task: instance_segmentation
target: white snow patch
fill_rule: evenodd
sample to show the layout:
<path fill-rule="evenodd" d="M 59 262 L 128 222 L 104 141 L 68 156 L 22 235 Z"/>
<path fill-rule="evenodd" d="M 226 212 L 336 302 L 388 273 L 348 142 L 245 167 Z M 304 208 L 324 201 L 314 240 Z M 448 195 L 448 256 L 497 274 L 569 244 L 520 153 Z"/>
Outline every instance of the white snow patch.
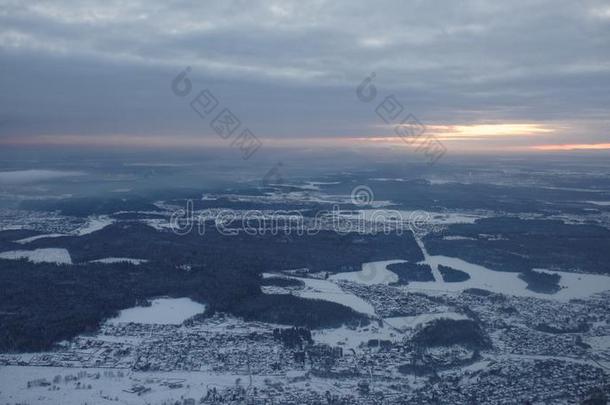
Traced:
<path fill-rule="evenodd" d="M 297 187 L 303 190 L 317 191 L 321 190 L 319 186 L 340 184 L 340 182 L 330 182 L 312 181 L 308 181 L 303 185 L 291 185 L 283 184 L 283 186 L 288 186 Z"/>
<path fill-rule="evenodd" d="M 453 212 L 436 212 L 417 210 L 400 210 L 378 209 L 365 209 L 356 211 L 356 213 L 340 214 L 344 217 L 354 219 L 362 219 L 369 222 L 382 223 L 390 221 L 394 223 L 398 220 L 405 223 L 411 223 L 416 217 L 419 221 L 425 214 L 425 220 L 431 225 L 468 224 L 474 223 L 478 219 L 486 217 L 480 214 L 469 214 Z M 384 202 L 385 205 L 391 205 L 391 202 Z"/>
<path fill-rule="evenodd" d="M 361 344 L 365 344 L 371 339 L 375 339 L 390 340 L 396 342 L 402 340 L 402 334 L 385 325 L 379 327 L 372 323 L 368 326 L 364 327 L 354 328 L 343 326 L 339 328 L 329 329 L 312 330 L 312 337 L 316 342 L 328 344 L 332 346 L 341 346 L 347 349 L 357 349 Z"/>
<path fill-rule="evenodd" d="M 53 238 L 68 236 L 64 234 L 42 234 L 44 235 L 39 235 L 26 238 L 14 241 L 16 243 L 22 244 L 26 244 L 40 239 Z"/>
<path fill-rule="evenodd" d="M 52 238 L 56 238 L 66 236 L 82 236 L 98 231 L 115 222 L 114 220 L 107 216 L 92 216 L 88 218 L 86 223 L 78 228 L 65 234 L 53 233 L 55 234 L 47 234 L 39 235 L 18 240 L 13 242 L 21 244 L 25 244 L 41 239 Z"/>
<path fill-rule="evenodd" d="M 455 235 L 445 235 L 444 237 L 443 235 L 443 240 L 477 240 L 476 238 L 463 236 Z"/>
<path fill-rule="evenodd" d="M 142 222 L 158 231 L 173 230 L 172 224 L 171 223 L 169 219 L 162 219 L 156 218 L 158 219 L 145 219 L 140 222 Z"/>
<path fill-rule="evenodd" d="M 441 293 L 448 292 L 459 292 L 469 288 L 479 288 L 502 294 L 568 301 L 574 298 L 584 298 L 602 292 L 610 290 L 610 277 L 602 275 L 563 272 L 555 271 L 551 272 L 561 275 L 560 286 L 564 288 L 554 294 L 538 293 L 527 289 L 527 283 L 519 278 L 519 273 L 503 272 L 497 271 L 456 258 L 439 255 L 437 256 L 429 255 L 422 241 L 416 238 L 425 258 L 424 262 L 430 265 L 435 275 L 436 282 L 411 282 L 407 285 L 399 288 L 416 291 Z M 436 276 L 438 272 L 438 265 L 448 266 L 465 272 L 470 275 L 470 279 L 462 282 L 444 283 L 441 278 Z"/>
<path fill-rule="evenodd" d="M 143 259 L 126 258 L 118 257 L 111 257 L 107 258 L 104 258 L 90 261 L 90 263 L 102 263 L 106 264 L 121 263 L 130 263 L 136 265 L 138 265 L 142 263 L 145 263 L 149 260 Z"/>
<path fill-rule="evenodd" d="M 610 351 L 610 336 L 588 336 L 590 337 L 585 337 L 584 341 L 597 351 Z"/>
<path fill-rule="evenodd" d="M 373 181 L 386 182 L 404 182 L 408 180 L 401 178 L 372 178 L 369 180 Z"/>
<path fill-rule="evenodd" d="M 355 272 L 337 273 L 328 278 L 332 280 L 344 280 L 367 285 L 382 284 L 389 284 L 398 281 L 398 276 L 386 268 L 389 264 L 405 262 L 404 260 L 395 260 L 391 260 L 363 263 L 361 271 Z"/>
<path fill-rule="evenodd" d="M 75 231 L 75 235 L 80 236 L 86 235 L 100 230 L 112 224 L 115 221 L 107 216 L 93 216 L 88 218 L 88 222 L 84 225 Z"/>
<path fill-rule="evenodd" d="M 73 264 L 68 250 L 61 248 L 41 248 L 43 249 L 27 250 L 22 250 L 8 251 L 0 253 L 0 258 L 16 260 L 25 258 L 34 263 L 40 263 L 44 262 L 62 264 Z"/>
<path fill-rule="evenodd" d="M 237 379 L 244 379 L 244 375 L 234 374 L 219 374 L 207 371 L 140 372 L 117 368 L 76 368 L 25 366 L 0 367 L 0 400 L 4 403 L 80 405 L 85 404 L 126 404 L 130 405 L 155 404 L 174 404 L 180 397 L 198 399 L 206 395 L 208 389 L 214 387 L 221 389 L 225 387 L 234 387 Z M 27 382 L 42 379 L 52 382 L 56 376 L 60 376 L 62 381 L 57 384 L 58 390 L 50 390 L 47 386 L 27 388 Z M 281 381 L 279 377 L 252 375 L 253 385 L 260 389 L 265 387 L 265 380 L 273 382 Z M 137 383 L 151 389 L 141 396 L 129 391 Z M 76 388 L 76 381 L 64 382 L 66 376 L 79 377 L 78 381 L 84 388 Z M 181 382 L 183 387 L 174 389 L 167 385 L 171 382 Z M 84 389 L 90 385 L 91 389 Z M 110 377 L 109 372 L 114 373 Z"/>
<path fill-rule="evenodd" d="M 584 201 L 587 203 L 600 206 L 610 206 L 610 201 Z"/>
<path fill-rule="evenodd" d="M 443 312 L 439 313 L 431 313 L 414 316 L 408 316 L 384 318 L 384 321 L 391 326 L 401 331 L 414 328 L 421 324 L 425 324 L 437 319 L 448 319 L 457 320 L 468 319 L 468 317 L 463 314 L 452 312 Z"/>
<path fill-rule="evenodd" d="M 347 306 L 358 312 L 374 316 L 376 312 L 370 303 L 355 295 L 344 291 L 336 284 L 330 281 L 316 279 L 284 276 L 286 277 L 301 280 L 306 284 L 304 290 L 294 291 L 294 294 L 300 297 L 312 299 L 318 299 L 333 302 Z"/>
<path fill-rule="evenodd" d="M 134 307 L 120 311 L 119 315 L 115 318 L 109 320 L 108 322 L 115 324 L 122 323 L 157 324 L 172 324 L 179 325 L 187 319 L 204 311 L 206 306 L 196 302 L 188 298 L 159 298 L 151 301 L 151 305 L 146 307 Z"/>

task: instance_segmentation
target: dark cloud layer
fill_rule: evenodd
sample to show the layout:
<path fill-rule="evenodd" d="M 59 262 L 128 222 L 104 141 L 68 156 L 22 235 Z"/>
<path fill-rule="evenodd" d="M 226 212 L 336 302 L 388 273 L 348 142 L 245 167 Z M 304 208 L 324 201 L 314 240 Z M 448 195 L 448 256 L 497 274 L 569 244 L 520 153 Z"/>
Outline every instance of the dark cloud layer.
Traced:
<path fill-rule="evenodd" d="M 537 122 L 570 129 L 557 135 L 556 142 L 608 142 L 610 102 L 610 6 L 604 1 L 519 0 L 507 2 L 475 0 L 456 1 L 204 1 L 0 1 L 0 137 L 62 134 L 214 135 L 169 88 L 172 77 L 190 65 L 195 88 L 208 88 L 260 137 L 319 137 L 380 135 L 372 105 L 359 103 L 354 90 L 364 77 L 374 70 L 379 93 L 394 94 L 424 122 L 442 125 L 499 122 Z"/>

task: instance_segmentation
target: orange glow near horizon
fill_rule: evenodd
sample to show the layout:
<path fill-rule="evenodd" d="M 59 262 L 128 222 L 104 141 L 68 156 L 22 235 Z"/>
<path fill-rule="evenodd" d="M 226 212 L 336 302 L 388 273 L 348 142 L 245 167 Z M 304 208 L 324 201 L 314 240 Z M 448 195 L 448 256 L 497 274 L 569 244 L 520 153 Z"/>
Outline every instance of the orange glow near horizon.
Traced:
<path fill-rule="evenodd" d="M 35 145 L 71 145 L 92 146 L 157 148 L 161 147 L 172 148 L 215 146 L 223 146 L 228 142 L 211 134 L 199 136 L 195 135 L 152 135 L 130 134 L 87 135 L 69 134 L 41 135 L 23 137 L 7 138 L 0 140 L 0 144 L 19 146 Z M 484 124 L 462 125 L 425 125 L 425 135 L 432 135 L 441 141 L 484 141 L 488 139 L 519 137 L 552 133 L 556 130 L 541 124 L 523 123 L 517 124 Z M 347 137 L 333 136 L 317 136 L 294 138 L 281 138 L 277 137 L 265 138 L 264 142 L 270 146 L 327 145 L 339 145 L 348 142 L 373 142 L 400 143 L 402 139 L 393 130 L 394 126 L 386 135 L 367 135 Z"/>
<path fill-rule="evenodd" d="M 103 147 L 126 147 L 149 148 L 173 148 L 222 145 L 222 140 L 218 138 L 206 137 L 174 136 L 142 135 L 122 135 L 114 134 L 112 135 L 46 135 L 4 140 L 1 144 L 16 146 L 80 146 Z"/>
<path fill-rule="evenodd" d="M 530 149 L 538 150 L 543 151 L 561 151 L 584 150 L 610 150 L 610 143 L 600 143 L 598 144 L 571 144 L 543 145 L 531 146 Z"/>
<path fill-rule="evenodd" d="M 610 143 L 574 143 L 554 144 L 549 136 L 561 127 L 553 127 L 543 124 L 521 123 L 517 124 L 434 125 L 427 125 L 421 139 L 432 136 L 439 141 L 447 143 L 452 150 L 464 152 L 496 152 L 541 151 L 610 150 Z M 86 135 L 65 134 L 61 135 L 41 135 L 0 139 L 0 145 L 21 146 L 72 146 L 147 149 L 179 149 L 224 147 L 231 143 L 212 135 L 205 136 L 173 135 L 112 134 L 106 135 Z M 366 145 L 397 148 L 409 148 L 402 138 L 392 131 L 384 135 L 366 135 L 346 137 L 334 136 L 317 136 L 293 138 L 260 138 L 266 147 L 275 148 L 289 148 L 318 147 L 322 148 L 345 147 L 366 147 Z M 538 140 L 539 145 L 532 145 L 534 139 Z M 546 139 L 547 143 L 540 142 L 541 139 Z"/>
<path fill-rule="evenodd" d="M 427 127 L 430 132 L 444 136 L 448 139 L 455 138 L 465 139 L 466 138 L 504 137 L 517 136 L 527 136 L 551 133 L 555 130 L 540 124 L 522 123 L 524 124 L 485 124 L 463 125 L 431 125 Z"/>
<path fill-rule="evenodd" d="M 437 140 L 451 142 L 498 140 L 505 139 L 532 138 L 530 137 L 549 135 L 556 132 L 557 128 L 543 124 L 527 123 L 508 123 L 506 124 L 483 124 L 461 125 L 425 125 L 425 132 L 423 136 L 430 135 L 434 136 Z M 388 136 L 373 136 L 357 138 L 352 138 L 355 140 L 375 142 L 400 142 L 402 138 L 396 135 L 394 131 L 396 127 L 392 127 L 391 132 Z"/>

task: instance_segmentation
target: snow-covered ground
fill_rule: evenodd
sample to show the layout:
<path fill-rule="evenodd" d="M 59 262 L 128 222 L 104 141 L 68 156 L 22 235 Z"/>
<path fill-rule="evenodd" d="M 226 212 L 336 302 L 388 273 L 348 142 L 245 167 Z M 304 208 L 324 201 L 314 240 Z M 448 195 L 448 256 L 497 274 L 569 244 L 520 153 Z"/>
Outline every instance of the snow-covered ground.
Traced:
<path fill-rule="evenodd" d="M 413 316 L 408 316 L 384 318 L 384 322 L 401 331 L 408 329 L 413 329 L 419 325 L 424 324 L 437 319 L 450 319 L 455 320 L 468 319 L 468 317 L 463 314 L 452 312 L 442 312 L 438 313 L 432 313 Z"/>
<path fill-rule="evenodd" d="M 138 265 L 142 263 L 145 263 L 149 260 L 143 259 L 126 258 L 116 257 L 107 257 L 109 258 L 104 258 L 90 261 L 90 263 L 102 263 L 106 264 L 121 263 L 130 263 L 136 265 Z"/>
<path fill-rule="evenodd" d="M 333 346 L 339 345 L 347 349 L 355 349 L 362 344 L 367 344 L 368 340 L 375 339 L 388 340 L 396 342 L 402 341 L 405 337 L 405 333 L 410 330 L 412 334 L 416 327 L 427 323 L 436 319 L 468 319 L 465 315 L 453 312 L 440 312 L 420 315 L 388 318 L 384 318 L 381 325 L 375 321 L 364 327 L 358 327 L 356 328 L 345 326 L 329 329 L 320 329 L 312 331 L 312 336 L 316 342 L 324 343 Z"/>
<path fill-rule="evenodd" d="M 81 236 L 89 234 L 100 230 L 113 223 L 115 221 L 107 216 L 93 216 L 89 217 L 87 223 L 75 231 L 76 236 Z"/>
<path fill-rule="evenodd" d="M 555 273 L 561 276 L 560 282 L 561 290 L 554 294 L 548 294 L 538 293 L 527 289 L 527 283 L 519 278 L 519 273 L 502 272 L 494 270 L 456 258 L 439 255 L 430 255 L 420 239 L 416 239 L 426 259 L 422 263 L 430 264 L 435 280 L 430 282 L 411 282 L 407 285 L 399 287 L 405 290 L 432 293 L 459 292 L 469 288 L 478 288 L 509 295 L 533 297 L 567 301 L 574 298 L 584 298 L 601 292 L 610 290 L 610 276 L 601 275 L 563 272 L 544 270 L 550 273 Z M 366 285 L 381 284 L 389 284 L 398 280 L 397 275 L 386 268 L 388 264 L 403 262 L 405 260 L 389 260 L 363 264 L 361 272 L 354 272 L 340 273 L 330 276 L 328 280 L 344 280 Z M 448 283 L 444 282 L 438 270 L 439 265 L 448 266 L 469 273 L 470 279 L 466 281 Z"/>
<path fill-rule="evenodd" d="M 215 388 L 221 391 L 225 388 L 232 388 L 239 384 L 246 388 L 249 383 L 247 374 L 223 374 L 205 371 L 137 372 L 126 369 L 98 368 L 72 368 L 25 366 L 8 366 L 0 368 L 0 399 L 2 403 L 79 405 L 86 404 L 97 404 L 156 405 L 180 403 L 190 403 L 189 398 L 198 403 L 199 399 L 205 396 L 208 390 Z M 304 381 L 291 382 L 291 389 L 323 391 L 327 390 L 344 395 L 353 393 L 354 380 L 349 384 L 330 384 L 326 378 L 310 377 Z M 279 383 L 285 383 L 285 378 L 274 375 L 252 375 L 252 386 L 260 389 Z M 27 382 L 36 380 L 57 381 L 55 385 L 58 389 L 53 390 L 46 386 L 37 386 L 27 387 Z M 132 391 L 133 386 L 142 386 L 151 390 L 139 395 Z M 288 375 L 302 375 L 303 373 L 292 372 Z"/>
<path fill-rule="evenodd" d="M 285 277 L 300 280 L 305 283 L 305 288 L 301 290 L 296 290 L 292 292 L 296 295 L 305 298 L 325 300 L 341 304 L 349 307 L 358 312 L 374 316 L 375 311 L 372 305 L 368 302 L 351 293 L 343 291 L 338 285 L 331 281 L 318 279 L 304 278 L 289 276 L 282 276 Z M 263 276 L 266 277 L 277 276 L 266 272 Z"/>
<path fill-rule="evenodd" d="M 33 242 L 40 239 L 55 238 L 66 236 L 83 236 L 101 230 L 115 222 L 114 220 L 107 216 L 90 216 L 84 224 L 77 228 L 70 230 L 65 233 L 53 233 L 38 235 L 17 240 L 14 241 L 15 243 L 26 244 Z M 28 229 L 23 226 L 19 227 L 15 227 L 15 229 Z M 3 227 L 3 230 L 7 230 L 7 227 Z"/>
<path fill-rule="evenodd" d="M 610 289 L 610 277 L 602 275 L 561 272 L 552 272 L 561 275 L 560 286 L 564 288 L 554 294 L 548 294 L 538 293 L 527 289 L 527 283 L 519 278 L 519 273 L 500 272 L 456 258 L 439 255 L 429 255 L 422 241 L 416 238 L 425 258 L 425 262 L 431 266 L 435 275 L 435 282 L 411 282 L 406 286 L 400 287 L 408 290 L 426 292 L 458 292 L 468 288 L 479 288 L 503 294 L 518 296 L 527 296 L 565 301 L 575 298 L 584 298 Z M 470 279 L 463 282 L 444 283 L 438 275 L 438 265 L 448 266 L 465 272 L 470 275 Z"/>
<path fill-rule="evenodd" d="M 175 371 L 169 372 L 133 372 L 127 369 L 83 368 L 38 367 L 34 366 L 21 367 L 17 366 L 0 367 L 0 399 L 1 403 L 38 404 L 53 404 L 72 405 L 117 403 L 133 405 L 175 403 L 180 397 L 198 399 L 206 395 L 208 388 L 234 387 L 238 379 L 247 380 L 247 376 L 192 371 L 188 372 Z M 27 382 L 41 379 L 51 382 L 55 379 L 60 390 L 50 390 L 48 386 L 42 387 L 37 386 L 27 387 Z M 142 395 L 129 392 L 134 385 L 143 385 L 151 390 Z M 253 377 L 253 385 L 263 387 L 265 378 L 276 379 L 272 376 L 258 376 Z M 170 388 L 169 383 L 180 384 L 179 388 Z"/>
<path fill-rule="evenodd" d="M 610 201 L 584 201 L 587 203 L 600 206 L 610 206 Z"/>
<path fill-rule="evenodd" d="M 552 296 L 560 299 L 567 300 L 573 298 L 583 298 L 604 291 L 610 290 L 610 277 L 603 275 L 588 274 L 546 270 L 547 269 L 533 269 L 535 270 L 555 274 L 559 274 L 561 277 L 559 284 L 562 289 L 556 294 Z"/>
<path fill-rule="evenodd" d="M 5 259 L 11 259 L 16 260 L 25 258 L 32 262 L 38 263 L 44 262 L 62 264 L 72 264 L 72 260 L 68 250 L 61 248 L 40 248 L 42 249 L 28 250 L 22 250 L 8 251 L 0 253 L 0 258 Z"/>
<path fill-rule="evenodd" d="M 371 178 L 370 181 L 389 182 L 403 182 L 407 181 L 407 179 L 399 178 L 385 178 L 381 177 L 383 178 Z"/>
<path fill-rule="evenodd" d="M 317 191 L 321 191 L 319 186 L 340 184 L 340 182 L 328 182 L 312 181 L 308 181 L 303 184 L 282 184 L 283 187 L 292 187 L 299 188 L 303 190 Z"/>
<path fill-rule="evenodd" d="M 334 280 L 344 280 L 368 285 L 379 284 L 389 284 L 398 281 L 398 276 L 386 268 L 389 264 L 405 262 L 403 260 L 389 260 L 385 261 L 381 261 L 364 263 L 361 270 L 357 272 L 352 272 L 340 273 L 330 276 L 329 279 Z"/>
<path fill-rule="evenodd" d="M 44 235 L 39 235 L 22 239 L 13 241 L 16 243 L 22 244 L 26 244 L 41 239 L 51 238 L 55 238 L 64 236 L 68 236 L 64 234 L 42 234 Z"/>
<path fill-rule="evenodd" d="M 188 298 L 159 298 L 151 301 L 151 305 L 146 307 L 134 307 L 120 311 L 119 315 L 115 318 L 109 320 L 108 322 L 116 324 L 121 323 L 160 324 L 174 324 L 179 325 L 187 319 L 204 311 L 206 306 L 196 302 Z"/>
<path fill-rule="evenodd" d="M 344 216 L 353 219 L 363 218 L 365 221 L 380 222 L 386 222 L 394 214 L 398 213 L 398 218 L 405 223 L 409 223 L 415 220 L 430 225 L 444 225 L 464 223 L 469 224 L 473 223 L 478 219 L 485 217 L 480 214 L 472 214 L 452 212 L 438 212 L 415 210 L 398 210 L 376 209 L 363 209 L 354 214 L 341 214 Z"/>
<path fill-rule="evenodd" d="M 347 349 L 356 349 L 362 344 L 366 344 L 369 340 L 374 339 L 390 340 L 396 342 L 402 340 L 403 335 L 387 325 L 379 327 L 376 323 L 365 327 L 355 328 L 344 326 L 332 329 L 321 329 L 312 331 L 312 338 L 317 342 L 327 344 L 333 346 L 341 346 Z"/>
<path fill-rule="evenodd" d="M 477 240 L 477 239 L 472 237 L 468 237 L 456 235 L 448 235 L 450 236 L 445 235 L 444 237 L 443 235 L 443 240 Z"/>

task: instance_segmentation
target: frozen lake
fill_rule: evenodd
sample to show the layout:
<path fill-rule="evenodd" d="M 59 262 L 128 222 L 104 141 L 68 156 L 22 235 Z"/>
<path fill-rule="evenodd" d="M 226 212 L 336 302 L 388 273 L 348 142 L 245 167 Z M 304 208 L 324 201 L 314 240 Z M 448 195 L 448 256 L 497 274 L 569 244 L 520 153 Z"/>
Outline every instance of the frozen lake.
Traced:
<path fill-rule="evenodd" d="M 361 298 L 351 293 L 346 292 L 340 288 L 337 284 L 327 280 L 322 280 L 302 278 L 301 279 L 305 284 L 307 288 L 303 291 L 298 293 L 298 295 L 304 298 L 326 300 L 347 306 L 358 312 L 370 315 L 376 315 L 373 306 L 369 303 Z"/>
<path fill-rule="evenodd" d="M 561 276 L 559 284 L 562 288 L 555 294 L 538 293 L 527 289 L 527 283 L 519 278 L 519 273 L 500 272 L 456 258 L 439 255 L 429 255 L 422 241 L 416 238 L 425 258 L 425 262 L 430 265 L 435 276 L 435 282 L 411 282 L 408 286 L 402 287 L 411 290 L 447 292 L 458 292 L 470 288 L 479 288 L 509 295 L 534 297 L 567 301 L 574 298 L 584 298 L 610 289 L 610 277 L 602 275 L 547 271 L 551 273 L 555 273 Z M 471 276 L 468 281 L 447 283 L 443 281 L 438 272 L 438 265 L 448 266 L 467 273 Z"/>
<path fill-rule="evenodd" d="M 330 280 L 344 280 L 368 285 L 379 284 L 389 284 L 398 281 L 398 276 L 394 273 L 386 268 L 389 264 L 404 262 L 404 260 L 389 260 L 385 261 L 381 261 L 364 263 L 361 270 L 357 272 L 349 272 L 334 274 L 329 277 Z"/>
<path fill-rule="evenodd" d="M 457 258 L 442 256 L 428 256 L 427 261 L 434 269 L 440 264 L 466 272 L 470 275 L 470 279 L 463 282 L 446 283 L 437 278 L 434 282 L 412 282 L 403 288 L 411 290 L 447 292 L 460 291 L 469 288 L 479 288 L 503 294 L 518 296 L 526 296 L 567 301 L 573 298 L 584 298 L 610 289 L 610 277 L 601 275 L 548 271 L 550 273 L 555 273 L 561 276 L 559 284 L 562 288 L 555 294 L 538 293 L 527 289 L 527 283 L 518 277 L 518 273 L 514 273 L 495 271 L 479 265 L 473 264 Z"/>
<path fill-rule="evenodd" d="M 172 324 L 179 325 L 187 319 L 204 311 L 206 306 L 196 302 L 188 298 L 158 298 L 151 301 L 151 305 L 146 307 L 142 306 L 122 310 L 117 317 L 107 321 L 114 324 L 121 323 L 159 324 Z"/>
<path fill-rule="evenodd" d="M 575 273 L 535 269 L 561 275 L 559 284 L 561 288 L 556 294 L 547 294 L 535 292 L 527 289 L 527 283 L 519 278 L 519 273 L 501 272 L 457 258 L 439 255 L 430 255 L 421 241 L 416 238 L 425 258 L 422 263 L 427 263 L 431 267 L 435 280 L 430 282 L 413 282 L 399 287 L 408 291 L 415 291 L 429 293 L 460 292 L 469 288 L 478 288 L 509 295 L 533 297 L 567 301 L 574 298 L 585 298 L 594 294 L 610 290 L 610 277 L 605 275 Z M 367 263 L 364 263 L 360 272 L 339 273 L 331 276 L 328 280 L 345 280 L 366 285 L 381 284 L 389 284 L 398 280 L 396 274 L 387 269 L 387 265 L 406 261 L 397 259 Z M 469 273 L 470 279 L 463 282 L 444 282 L 438 270 L 439 264 Z"/>
<path fill-rule="evenodd" d="M 363 299 L 351 293 L 344 291 L 334 282 L 327 280 L 307 278 L 303 278 L 291 276 L 281 275 L 281 277 L 299 280 L 305 284 L 304 290 L 297 290 L 290 293 L 303 298 L 324 300 L 334 302 L 349 307 L 358 312 L 375 316 L 375 310 L 371 304 Z M 263 273 L 264 278 L 278 276 L 271 273 Z"/>

